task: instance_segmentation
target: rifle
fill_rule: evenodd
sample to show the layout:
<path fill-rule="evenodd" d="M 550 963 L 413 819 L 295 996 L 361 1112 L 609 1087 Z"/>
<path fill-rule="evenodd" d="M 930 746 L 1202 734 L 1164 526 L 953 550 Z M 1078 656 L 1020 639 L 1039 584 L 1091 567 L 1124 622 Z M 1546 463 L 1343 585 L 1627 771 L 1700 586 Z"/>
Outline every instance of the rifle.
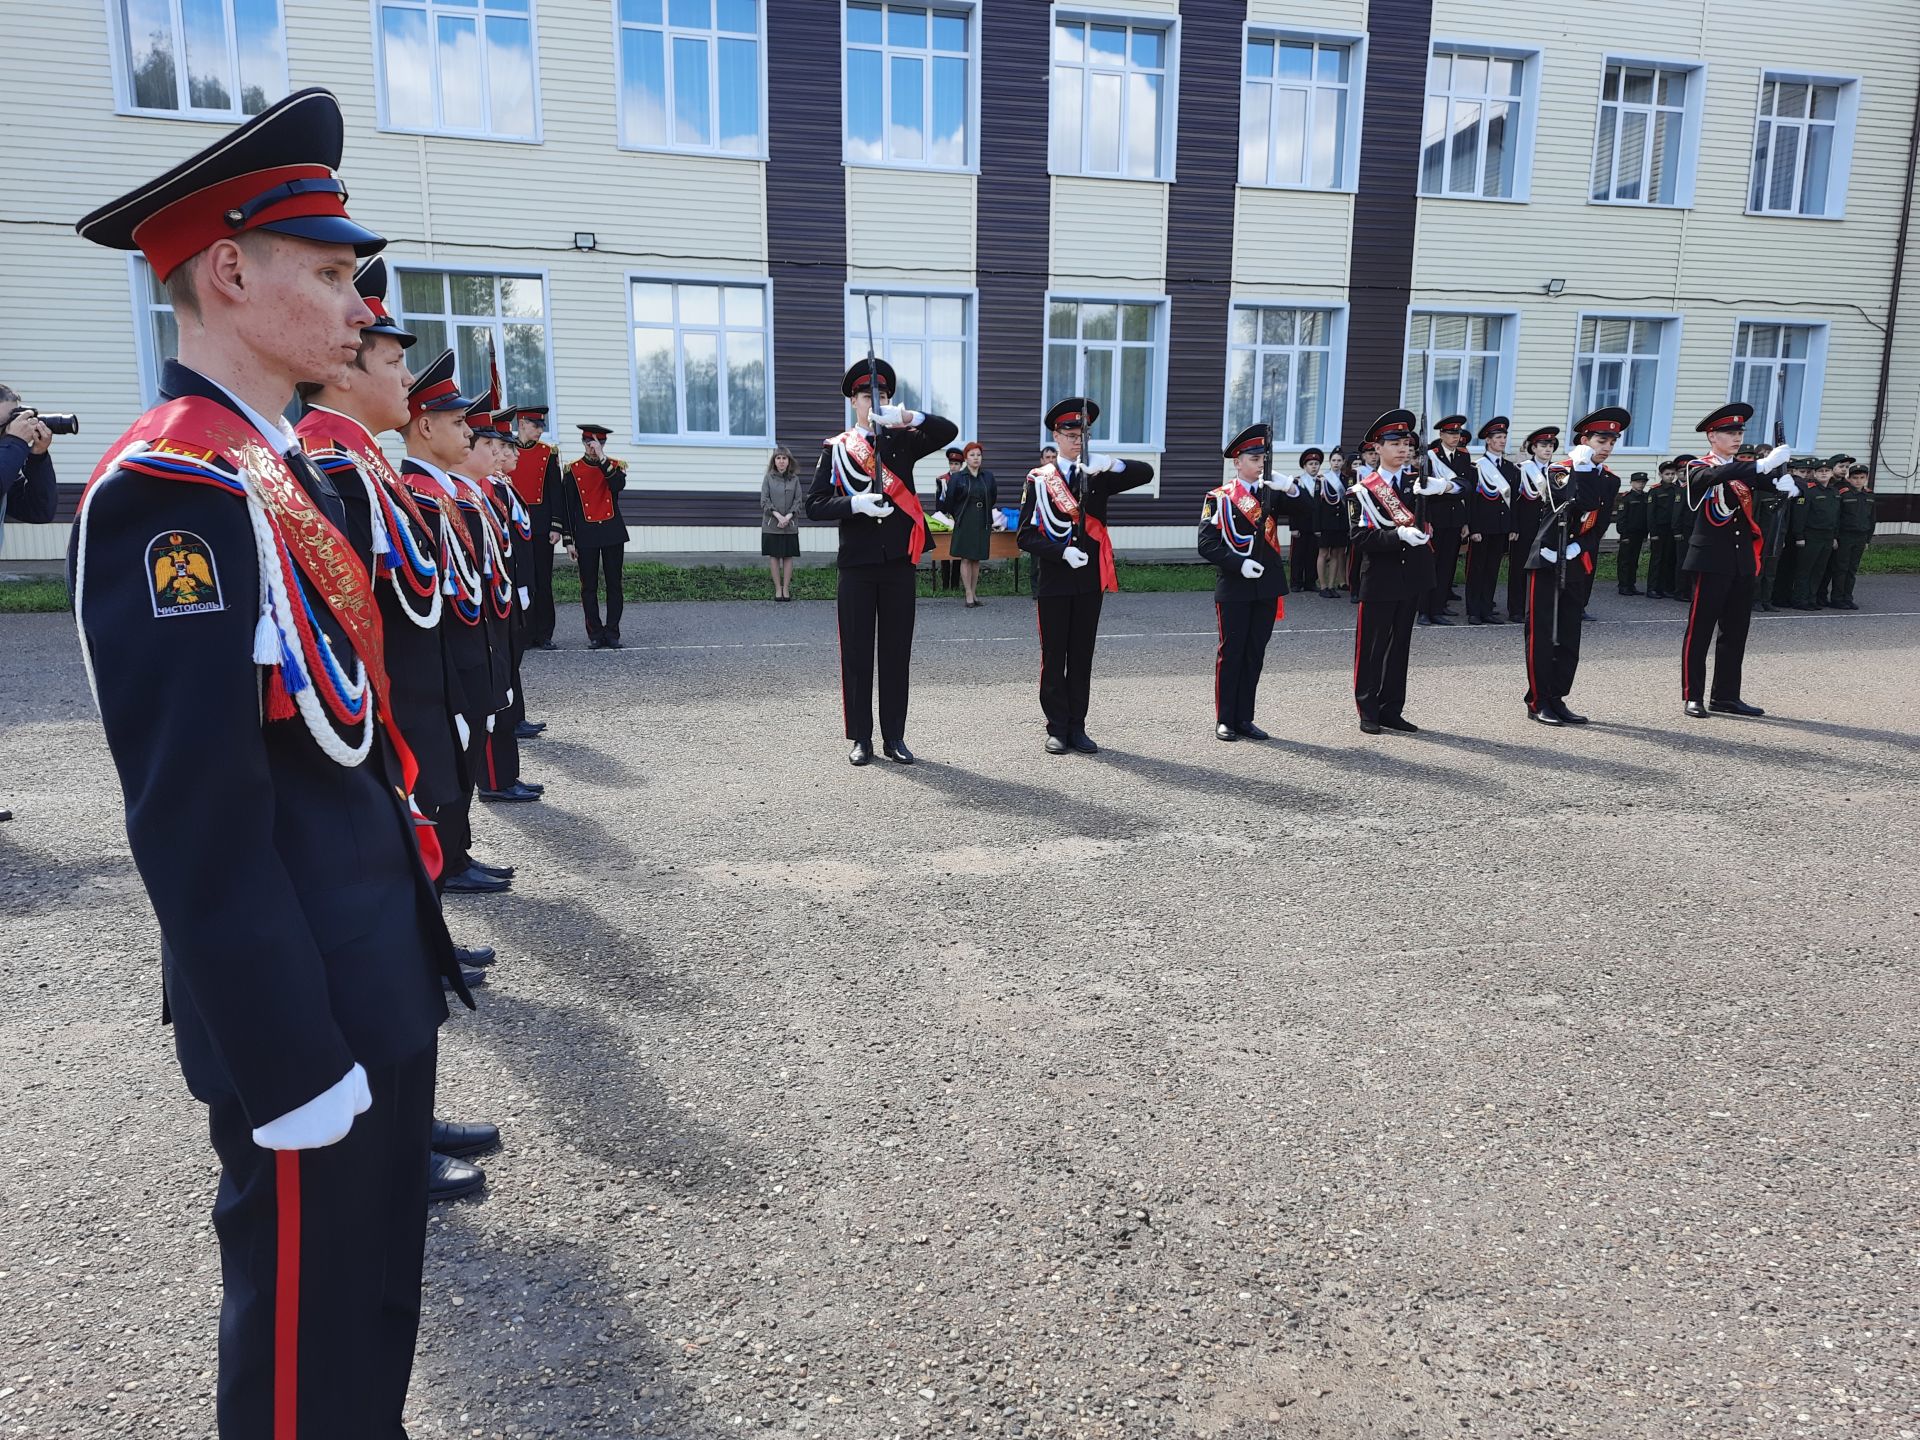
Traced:
<path fill-rule="evenodd" d="M 1425 425 L 1423 411 L 1417 420 L 1415 440 L 1420 456 L 1420 480 L 1424 482 L 1432 477 L 1431 453 L 1427 448 L 1424 438 Z M 1416 485 L 1415 510 L 1417 526 L 1425 532 L 1427 526 L 1427 496 L 1419 491 L 1423 487 Z"/>
<path fill-rule="evenodd" d="M 880 445 L 880 423 L 877 416 L 880 405 L 878 386 L 877 361 L 871 309 L 872 296 L 870 292 L 863 296 L 863 304 L 869 337 L 869 373 L 870 421 L 873 431 L 873 484 L 883 500 L 886 498 L 882 483 L 883 468 Z M 883 523 L 886 516 L 875 516 L 876 524 Z"/>
<path fill-rule="evenodd" d="M 1784 420 L 1784 406 L 1786 386 L 1786 367 L 1783 361 L 1776 368 L 1775 403 L 1771 430 L 1773 445 L 1777 447 L 1787 444 Z M 1777 556 L 1784 543 L 1788 507 L 1784 499 L 1776 508 L 1771 547 Z M 1763 598 L 1771 603 L 1771 594 Z"/>

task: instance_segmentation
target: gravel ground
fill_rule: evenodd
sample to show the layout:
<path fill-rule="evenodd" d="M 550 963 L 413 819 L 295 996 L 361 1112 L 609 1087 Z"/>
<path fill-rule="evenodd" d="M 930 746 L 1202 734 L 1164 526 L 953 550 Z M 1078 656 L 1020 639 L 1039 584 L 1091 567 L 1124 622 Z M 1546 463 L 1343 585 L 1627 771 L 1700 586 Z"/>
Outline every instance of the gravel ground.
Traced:
<path fill-rule="evenodd" d="M 767 1427 L 823 1437 L 1915 1436 L 1916 1410 L 1914 838 L 1920 579 L 1869 578 L 1861 614 L 1759 618 L 1747 684 L 1766 721 L 1679 716 L 1680 605 L 1600 595 L 1575 703 L 1597 723 L 1573 734 L 1526 725 L 1518 627 L 1416 633 L 1411 738 L 1359 736 L 1349 700 L 1351 606 L 1301 597 L 1273 643 L 1260 717 L 1279 742 L 1222 746 L 1210 737 L 1211 612 L 1204 596 L 1118 596 L 1107 612 L 1090 727 L 1108 751 L 1096 760 L 1042 754 L 1031 605 L 923 603 L 912 740 L 925 764 L 849 770 L 840 738 L 831 608 L 815 603 L 630 608 L 626 652 L 535 654 L 527 685 L 550 736 L 526 748 L 547 802 L 480 816 L 482 853 L 522 867 L 515 893 L 455 902 L 456 935 L 502 950 L 480 1010 L 444 1031 L 441 1113 L 504 1126 L 486 1197 L 434 1213 L 412 1436 L 725 1437 Z M 0 617 L 1 801 L 17 813 L 0 831 L 0 1437 L 207 1436 L 218 1265 L 209 1222 L 213 1160 L 161 1029 L 152 919 L 124 847 L 118 796 L 64 616 Z"/>

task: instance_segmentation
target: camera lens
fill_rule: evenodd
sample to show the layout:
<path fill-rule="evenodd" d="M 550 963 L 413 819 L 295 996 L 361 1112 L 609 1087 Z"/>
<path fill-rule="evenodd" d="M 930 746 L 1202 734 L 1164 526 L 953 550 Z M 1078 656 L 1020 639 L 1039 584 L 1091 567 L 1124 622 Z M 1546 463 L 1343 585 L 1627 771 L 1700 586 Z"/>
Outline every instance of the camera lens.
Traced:
<path fill-rule="evenodd" d="M 79 431 L 79 421 L 75 414 L 52 414 L 42 413 L 38 417 L 52 435 L 76 435 Z"/>

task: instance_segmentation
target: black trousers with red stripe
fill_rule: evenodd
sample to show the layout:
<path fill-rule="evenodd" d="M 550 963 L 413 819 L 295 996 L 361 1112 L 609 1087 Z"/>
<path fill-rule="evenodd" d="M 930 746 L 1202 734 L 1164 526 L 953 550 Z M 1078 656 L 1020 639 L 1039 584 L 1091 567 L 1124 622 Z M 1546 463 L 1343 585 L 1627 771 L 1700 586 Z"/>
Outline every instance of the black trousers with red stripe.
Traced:
<path fill-rule="evenodd" d="M 606 639 L 619 639 L 624 605 L 624 541 L 609 545 L 577 547 L 581 599 L 586 632 L 590 642 Z M 600 602 L 603 574 L 605 583 L 605 618 L 603 623 Z"/>
<path fill-rule="evenodd" d="M 399 1064 L 368 1069 L 373 1104 L 340 1142 L 321 1149 L 279 1152 L 260 1149 L 251 1139 L 253 1123 L 234 1099 L 210 1105 L 210 1132 L 222 1169 L 213 1217 L 221 1249 L 223 1283 L 217 1391 L 218 1431 L 223 1440 L 404 1440 L 402 1414 L 413 1363 L 419 1318 L 436 1048 Z"/>
<path fill-rule="evenodd" d="M 872 744 L 874 728 L 874 693 L 877 668 L 880 731 L 884 745 L 903 744 L 910 696 L 910 671 L 917 598 L 916 568 L 904 558 L 898 562 L 844 567 L 838 572 L 837 607 L 845 738 Z"/>
<path fill-rule="evenodd" d="M 1374 721 L 1402 718 L 1406 698 L 1410 641 L 1417 611 L 1428 597 L 1424 596 L 1385 600 L 1365 599 L 1360 603 L 1356 634 L 1354 685 L 1356 706 L 1362 718 Z"/>
<path fill-rule="evenodd" d="M 1555 601 L 1557 573 L 1553 567 L 1526 571 L 1529 589 L 1526 618 L 1527 707 L 1531 711 L 1558 704 L 1571 693 L 1580 657 L 1583 609 L 1591 588 L 1590 580 L 1570 565 L 1566 584 Z"/>
<path fill-rule="evenodd" d="M 1464 598 L 1466 615 L 1486 619 L 1495 613 L 1495 598 L 1502 555 L 1507 547 L 1505 536 L 1500 534 L 1477 541 L 1469 539 L 1467 549 Z"/>
<path fill-rule="evenodd" d="M 1265 653 L 1275 626 L 1277 605 L 1274 600 L 1216 602 L 1218 642 L 1216 660 L 1216 722 L 1237 728 L 1253 723 L 1257 690 L 1263 670 Z"/>
<path fill-rule="evenodd" d="M 1527 608 L 1527 571 L 1525 567 L 1531 548 L 1532 536 L 1523 536 L 1506 541 L 1508 561 L 1507 612 L 1509 621 L 1524 618 Z"/>
<path fill-rule="evenodd" d="M 1698 701 L 1708 698 L 1706 679 L 1707 656 L 1710 645 L 1715 655 L 1710 699 L 1720 701 L 1741 699 L 1744 657 L 1751 620 L 1755 578 L 1743 565 L 1739 574 L 1685 573 L 1693 583 L 1688 623 L 1683 644 L 1683 700 Z"/>
<path fill-rule="evenodd" d="M 1099 589 L 1088 592 L 1040 597 L 1036 602 L 1041 648 L 1039 695 L 1048 734 L 1064 740 L 1084 730 L 1090 702 L 1091 671 L 1104 595 Z"/>

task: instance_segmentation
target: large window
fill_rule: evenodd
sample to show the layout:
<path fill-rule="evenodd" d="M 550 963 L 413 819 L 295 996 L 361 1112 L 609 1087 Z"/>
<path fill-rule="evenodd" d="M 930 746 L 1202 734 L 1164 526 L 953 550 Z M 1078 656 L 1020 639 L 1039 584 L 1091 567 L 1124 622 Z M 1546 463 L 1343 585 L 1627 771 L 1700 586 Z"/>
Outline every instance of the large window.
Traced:
<path fill-rule="evenodd" d="M 1852 100 L 1856 82 L 1812 79 L 1769 73 L 1762 78 L 1748 209 L 1763 214 L 1815 216 L 1838 215 L 1843 205 L 1844 154 L 1850 146 Z"/>
<path fill-rule="evenodd" d="M 1051 168 L 1057 173 L 1164 180 L 1172 178 L 1171 135 L 1172 32 L 1166 25 L 1062 16 L 1054 24 L 1050 94 Z"/>
<path fill-rule="evenodd" d="M 1824 349 L 1824 325 L 1753 321 L 1740 323 L 1737 327 L 1728 399 L 1745 402 L 1755 407 L 1747 438 L 1755 443 L 1770 445 L 1774 418 L 1780 416 L 1789 444 L 1810 449 L 1815 439 L 1819 368 Z"/>
<path fill-rule="evenodd" d="M 767 442 L 769 435 L 769 297 L 765 283 L 692 282 L 641 277 L 632 280 L 630 293 L 637 415 L 635 432 L 642 438 L 696 443 Z"/>
<path fill-rule="evenodd" d="M 378 0 L 384 126 L 391 129 L 529 141 L 538 139 L 532 0 Z"/>
<path fill-rule="evenodd" d="M 1334 383 L 1335 311 L 1319 308 L 1300 308 L 1242 304 L 1233 307 L 1230 324 L 1227 414 L 1223 439 L 1230 439 L 1251 424 L 1264 420 L 1274 426 L 1276 448 L 1302 447 L 1331 440 L 1329 387 Z"/>
<path fill-rule="evenodd" d="M 1615 61 L 1607 63 L 1603 76 L 1590 198 L 1597 202 L 1655 205 L 1673 205 L 1687 203 L 1682 176 L 1689 123 L 1700 78 L 1697 72 L 1686 68 Z"/>
<path fill-rule="evenodd" d="M 1429 61 L 1420 187 L 1424 195 L 1488 198 L 1514 198 L 1528 64 L 1525 58 L 1476 50 L 1436 48 Z"/>
<path fill-rule="evenodd" d="M 1102 408 L 1091 435 L 1095 442 L 1126 447 L 1157 449 L 1160 443 L 1164 301 L 1050 298 L 1048 312 L 1045 408 L 1074 395 L 1088 396 Z"/>
<path fill-rule="evenodd" d="M 621 144 L 631 147 L 758 155 L 764 152 L 761 97 L 760 12 L 758 0 L 618 0 Z"/>
<path fill-rule="evenodd" d="M 129 256 L 131 266 L 135 325 L 139 347 L 138 366 L 143 404 L 150 406 L 158 403 L 161 371 L 166 361 L 178 358 L 178 325 L 169 297 L 151 266 L 142 255 Z M 291 425 L 299 421 L 302 406 L 298 399 L 290 396 L 283 418 Z"/>
<path fill-rule="evenodd" d="M 279 0 L 113 0 L 114 21 L 119 28 L 122 105 L 135 111 L 229 120 L 259 113 L 287 93 L 285 46 Z"/>
<path fill-rule="evenodd" d="M 1246 39 L 1242 82 L 1240 182 L 1248 185 L 1331 189 L 1352 184 L 1348 152 L 1356 145 L 1358 132 L 1352 105 L 1358 92 L 1355 43 L 1254 33 Z"/>
<path fill-rule="evenodd" d="M 1631 424 L 1619 442 L 1626 449 L 1650 449 L 1656 435 L 1665 434 L 1664 414 L 1670 407 L 1673 337 L 1677 321 L 1667 317 L 1586 316 L 1581 318 L 1574 374 L 1572 420 L 1605 406 L 1625 406 L 1632 414 Z"/>
<path fill-rule="evenodd" d="M 971 303 L 969 297 L 945 294 L 851 291 L 846 302 L 846 357 L 849 364 L 867 357 L 870 319 L 876 352 L 894 366 L 899 383 L 895 403 L 953 420 L 963 438 L 974 433 L 969 398 L 971 368 Z"/>
<path fill-rule="evenodd" d="M 1509 384 L 1509 358 L 1514 320 L 1508 315 L 1440 312 L 1410 315 L 1402 403 L 1431 423 L 1448 414 L 1466 414 L 1474 428 L 1504 408 Z"/>
<path fill-rule="evenodd" d="M 478 395 L 489 386 L 487 339 L 491 335 L 501 372 L 504 406 L 549 404 L 548 345 L 543 279 L 539 276 L 402 268 L 398 272 L 400 317 L 403 327 L 418 336 L 421 363 L 451 346 L 456 354 L 456 375 L 462 395 Z"/>
<path fill-rule="evenodd" d="M 846 157 L 849 161 L 960 169 L 971 163 L 971 15 L 965 10 L 890 3 L 849 3 L 846 7 Z"/>

